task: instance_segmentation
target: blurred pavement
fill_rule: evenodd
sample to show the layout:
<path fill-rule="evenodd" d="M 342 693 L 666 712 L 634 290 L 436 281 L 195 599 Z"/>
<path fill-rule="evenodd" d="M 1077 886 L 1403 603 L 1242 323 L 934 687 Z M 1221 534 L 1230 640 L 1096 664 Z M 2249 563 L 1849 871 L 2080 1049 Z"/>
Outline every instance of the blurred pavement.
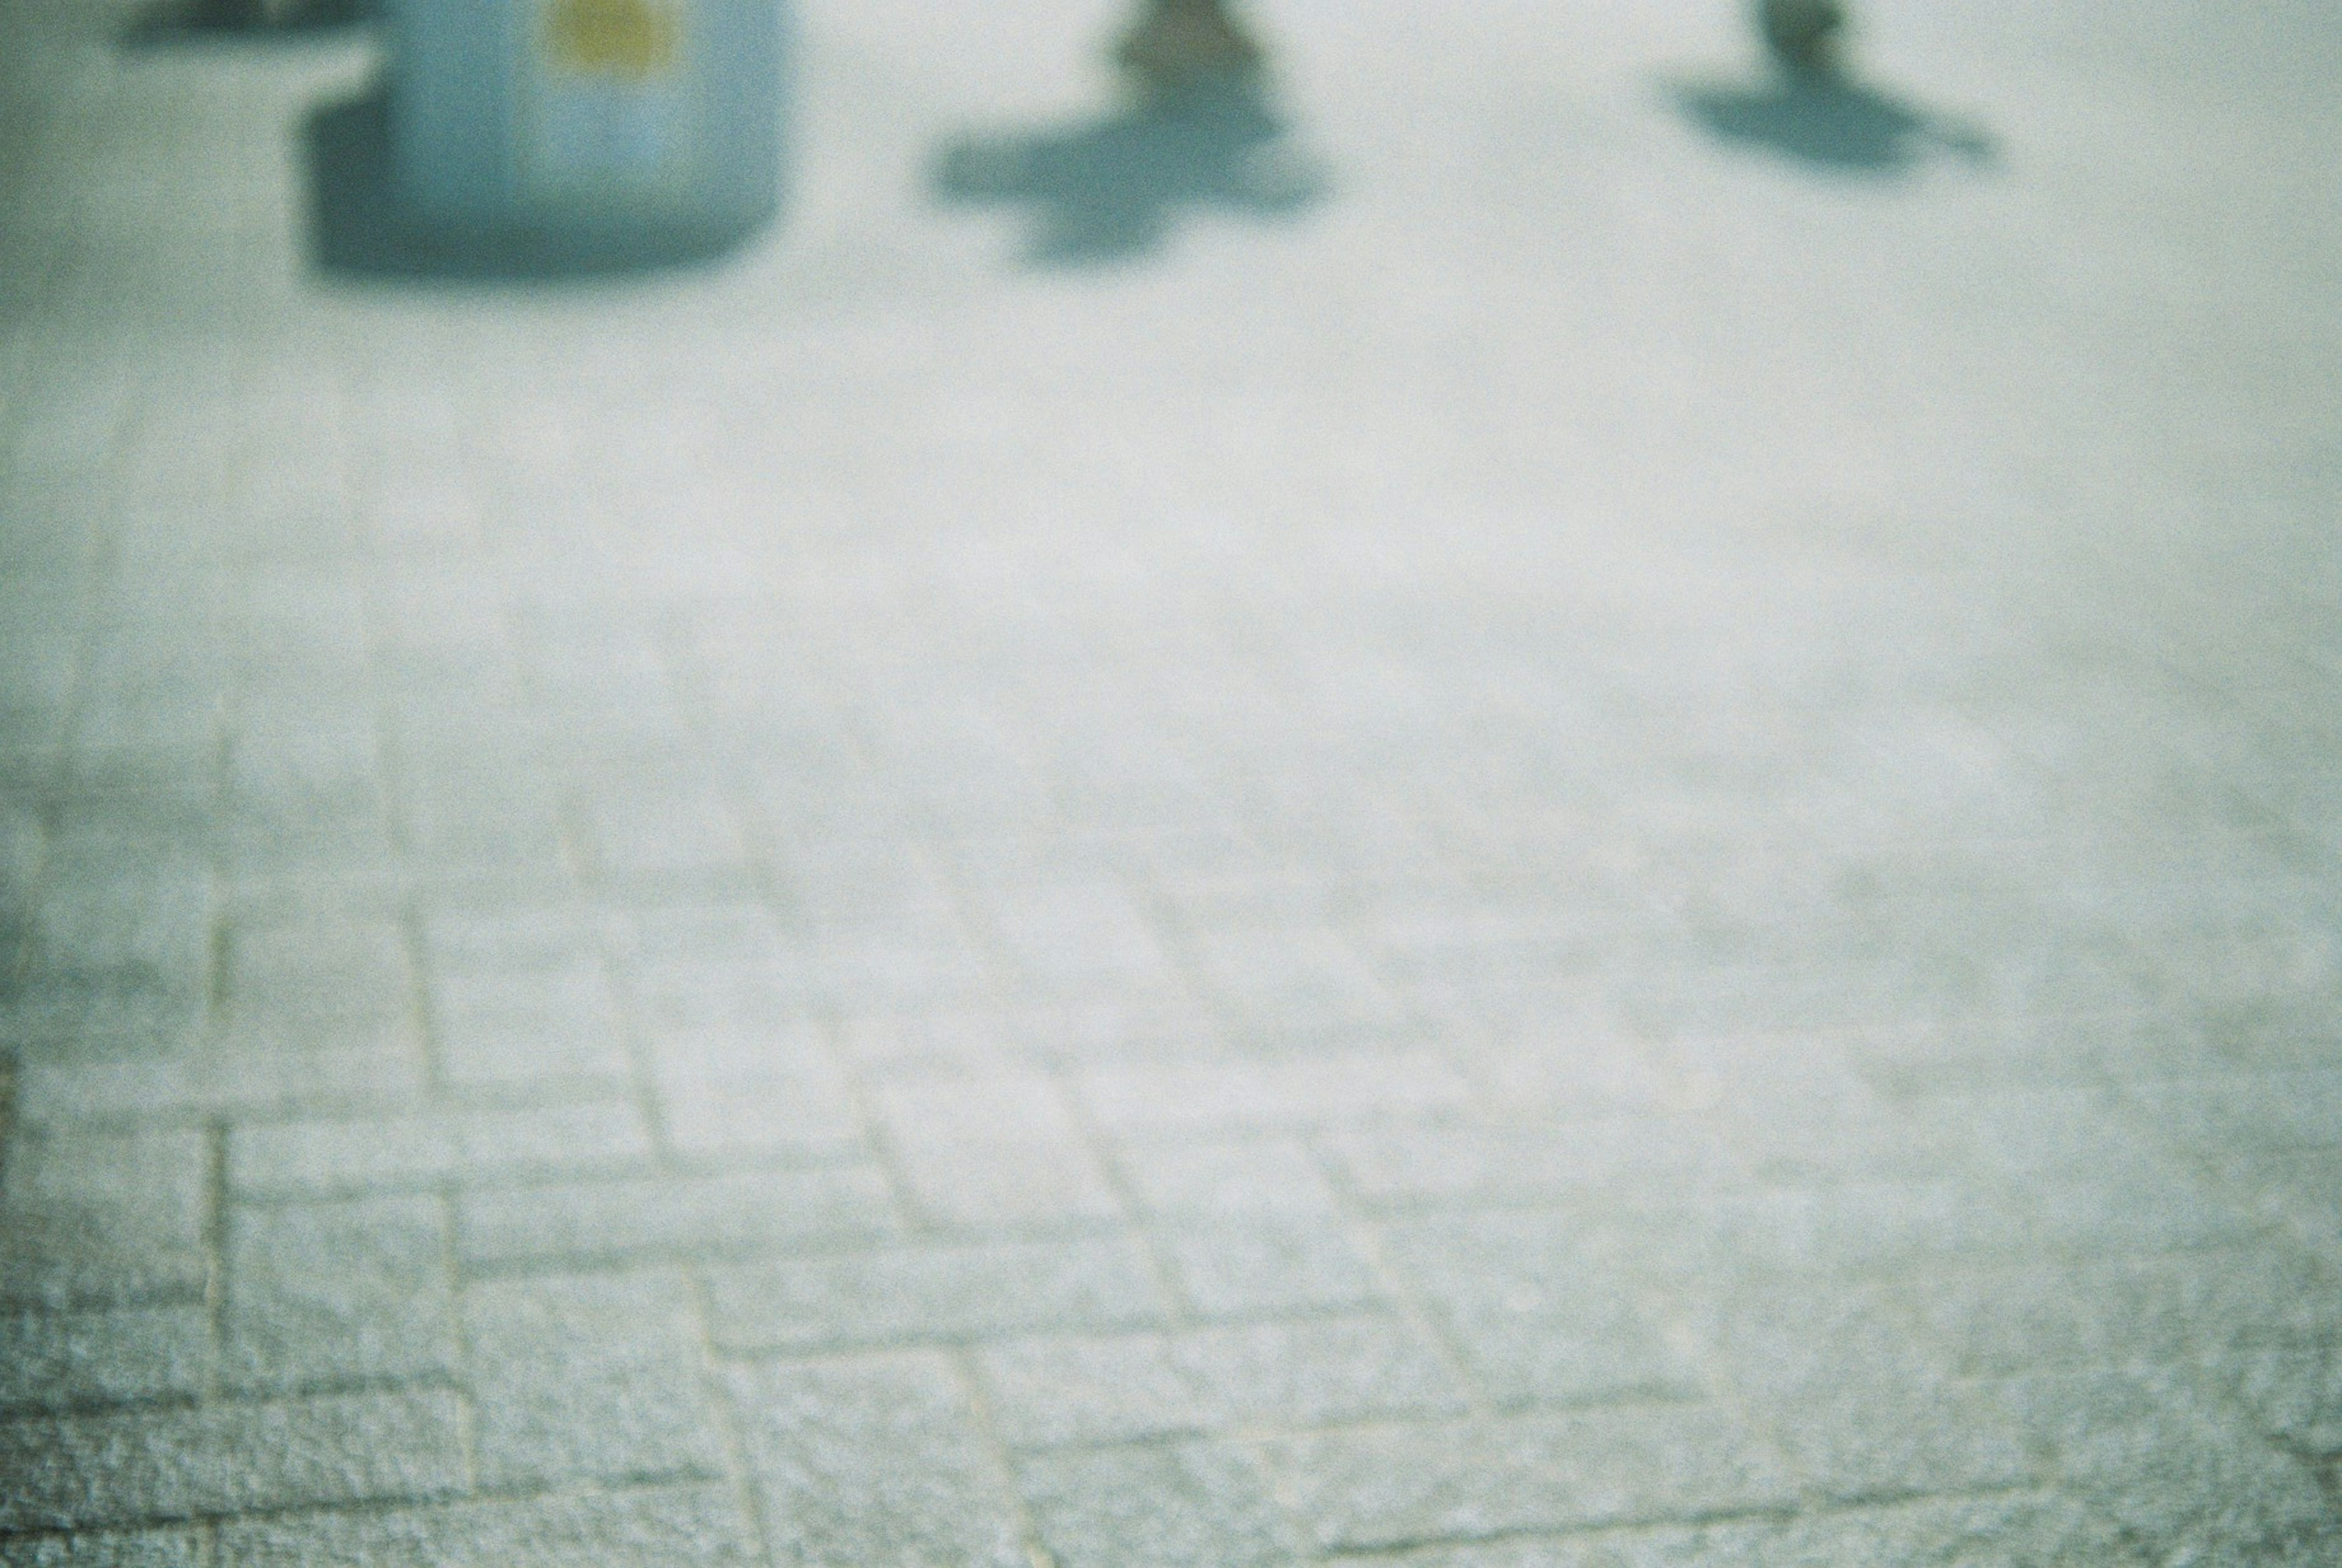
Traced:
<path fill-rule="evenodd" d="M 1117 108 L 1100 62 L 1121 3 L 811 5 L 786 216 L 746 252 L 677 267 L 480 271 L 365 225 L 366 36 L 183 37 L 104 0 L 11 0 L 0 24 L 0 1563 L 1184 1568 L 1781 1563 L 2332 1563 L 2342 1557 L 2342 14 L 2329 5 L 1864 3 L 1857 81 L 1819 96 L 1773 88 L 1732 4 L 1255 0 L 1284 71 L 1275 115 L 1172 135 Z"/>

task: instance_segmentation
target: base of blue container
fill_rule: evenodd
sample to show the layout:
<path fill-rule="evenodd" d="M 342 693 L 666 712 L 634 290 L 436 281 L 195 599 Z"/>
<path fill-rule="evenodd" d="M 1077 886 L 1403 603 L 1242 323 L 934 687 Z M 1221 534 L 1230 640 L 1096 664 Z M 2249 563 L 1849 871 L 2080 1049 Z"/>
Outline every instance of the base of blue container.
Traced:
<path fill-rule="evenodd" d="M 379 91 L 365 97 L 321 108 L 304 127 L 308 176 L 310 261 L 321 273 L 352 277 L 528 282 L 608 277 L 707 263 L 735 252 L 776 216 L 778 197 L 756 208 L 681 221 L 640 213 L 617 220 L 564 221 L 558 214 L 485 216 L 431 208 L 400 185 L 393 155 L 391 112 L 386 95 Z"/>

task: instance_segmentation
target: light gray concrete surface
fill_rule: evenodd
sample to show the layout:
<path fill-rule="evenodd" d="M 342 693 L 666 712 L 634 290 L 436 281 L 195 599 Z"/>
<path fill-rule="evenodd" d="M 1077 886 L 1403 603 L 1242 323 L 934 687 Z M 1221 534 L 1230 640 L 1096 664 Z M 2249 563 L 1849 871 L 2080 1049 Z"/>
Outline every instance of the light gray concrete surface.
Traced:
<path fill-rule="evenodd" d="M 2342 13 L 2311 1 L 1864 4 L 1857 85 L 1819 101 L 1768 89 L 1736 7 L 1666 0 L 1257 0 L 1287 119 L 1176 132 L 1116 116 L 1099 62 L 1118 4 L 821 0 L 806 8 L 787 217 L 745 252 L 679 270 L 503 281 L 426 275 L 345 205 L 374 45 L 355 31 L 243 42 L 144 34 L 102 0 L 15 0 L 0 11 L 0 1562 L 15 1564 L 757 1564 L 771 1568 L 1511 1568 L 1666 1563 L 2330 1563 L 2342 1560 Z"/>

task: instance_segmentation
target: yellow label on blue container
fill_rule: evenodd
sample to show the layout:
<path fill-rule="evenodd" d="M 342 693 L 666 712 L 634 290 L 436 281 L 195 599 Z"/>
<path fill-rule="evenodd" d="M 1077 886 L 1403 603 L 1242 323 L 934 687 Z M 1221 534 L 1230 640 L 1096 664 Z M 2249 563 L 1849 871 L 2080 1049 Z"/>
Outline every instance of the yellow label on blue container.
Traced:
<path fill-rule="evenodd" d="M 693 90 L 692 0 L 534 0 L 534 23 L 522 38 L 520 173 L 524 191 L 572 203 L 606 199 L 626 203 L 656 191 L 696 160 L 701 107 Z"/>
<path fill-rule="evenodd" d="M 556 65 L 582 75 L 597 75 L 639 82 L 671 73 L 676 65 L 682 22 L 676 6 L 654 0 L 549 0 L 544 17 L 546 52 Z"/>

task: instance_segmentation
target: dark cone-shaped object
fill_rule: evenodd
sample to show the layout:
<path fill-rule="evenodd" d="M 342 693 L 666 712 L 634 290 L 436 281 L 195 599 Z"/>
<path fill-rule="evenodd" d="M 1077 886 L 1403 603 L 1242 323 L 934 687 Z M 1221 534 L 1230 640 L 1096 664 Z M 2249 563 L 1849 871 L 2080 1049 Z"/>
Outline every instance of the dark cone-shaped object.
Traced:
<path fill-rule="evenodd" d="M 1136 86 L 1150 96 L 1175 96 L 1216 84 L 1243 81 L 1257 75 L 1265 62 L 1265 51 L 1226 12 L 1225 0 L 1148 0 L 1146 15 L 1116 45 L 1114 60 Z"/>
<path fill-rule="evenodd" d="M 1837 66 L 1839 43 L 1846 25 L 1846 14 L 1840 0 L 1758 0 L 1758 26 L 1768 50 L 1783 66 L 1799 73 L 1828 73 Z"/>

